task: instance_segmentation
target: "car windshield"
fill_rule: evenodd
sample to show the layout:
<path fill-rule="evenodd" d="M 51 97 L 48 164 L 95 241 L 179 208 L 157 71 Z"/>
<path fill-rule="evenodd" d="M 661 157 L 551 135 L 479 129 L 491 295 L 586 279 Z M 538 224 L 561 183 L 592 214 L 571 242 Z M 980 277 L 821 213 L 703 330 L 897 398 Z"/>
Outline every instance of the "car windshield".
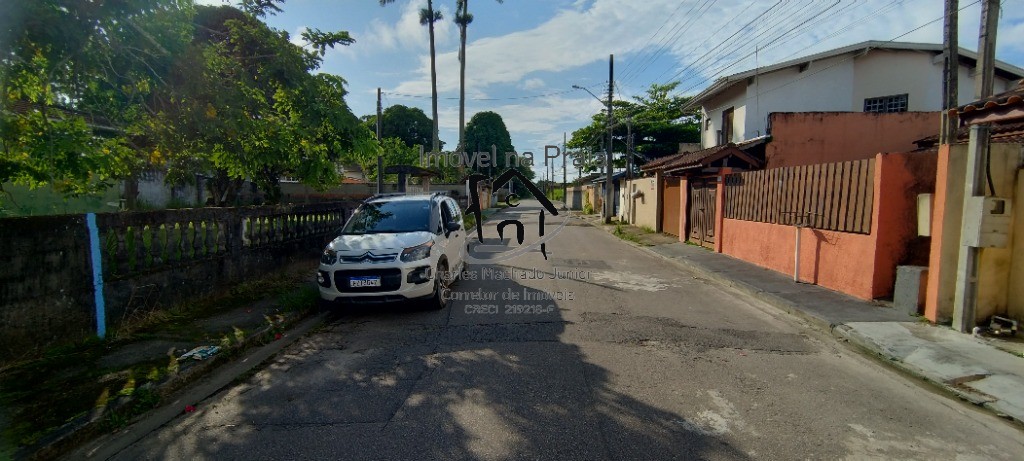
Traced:
<path fill-rule="evenodd" d="M 407 201 L 397 201 L 365 204 L 360 207 L 342 230 L 342 235 L 354 235 L 376 233 L 395 233 L 425 231 L 429 231 L 430 221 L 430 201 Z"/>

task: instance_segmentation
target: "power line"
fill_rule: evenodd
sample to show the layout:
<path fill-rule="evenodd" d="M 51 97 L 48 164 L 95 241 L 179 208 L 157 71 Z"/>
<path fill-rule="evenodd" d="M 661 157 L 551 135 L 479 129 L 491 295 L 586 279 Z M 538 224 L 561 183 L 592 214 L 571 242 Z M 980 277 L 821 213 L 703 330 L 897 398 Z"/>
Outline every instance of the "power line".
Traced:
<path fill-rule="evenodd" d="M 576 90 L 565 90 L 561 91 L 553 92 L 542 94 L 528 95 L 494 98 L 466 98 L 466 100 L 475 101 L 490 101 L 517 100 L 534 99 L 560 95 L 574 92 Z M 418 95 L 389 91 L 385 91 L 383 94 L 401 98 L 430 99 L 432 95 Z M 450 100 L 459 100 L 459 97 L 440 97 L 437 99 Z M 592 85 L 586 88 L 599 88 L 605 85 L 603 84 Z"/>
<path fill-rule="evenodd" d="M 829 65 L 800 77 L 765 91 L 759 91 L 753 96 L 746 97 L 741 101 L 745 102 L 756 97 L 785 87 L 817 74 L 825 71 L 856 58 L 863 53 L 855 53 L 851 52 L 849 57 L 835 62 Z M 881 42 L 884 44 L 891 43 L 928 26 L 944 19 L 944 15 L 920 25 L 891 39 Z M 978 4 L 981 0 L 975 0 L 975 1 L 960 8 L 958 11 L 962 11 L 974 5 Z M 711 112 L 725 107 L 724 105 L 707 110 Z M 869 51 L 873 47 L 868 47 L 864 52 Z M 735 105 L 735 102 L 730 103 Z"/>
<path fill-rule="evenodd" d="M 706 37 L 700 44 L 695 46 L 686 52 L 687 54 L 695 50 L 700 49 L 705 46 L 708 42 L 724 29 L 719 27 L 711 34 Z M 756 3 L 756 1 L 751 1 L 738 13 L 725 23 L 733 23 Z M 658 81 L 672 68 L 670 66 L 664 69 L 653 81 Z"/>
<path fill-rule="evenodd" d="M 698 64 L 703 62 L 710 57 L 712 53 L 728 43 L 735 37 L 746 29 L 757 20 L 769 17 L 776 12 L 775 7 L 782 3 L 783 0 L 778 0 L 777 2 L 765 10 L 735 31 L 732 35 L 723 40 L 717 45 L 711 48 L 695 60 L 692 61 L 686 66 L 680 70 L 667 80 L 672 81 L 689 69 Z"/>
<path fill-rule="evenodd" d="M 651 36 L 644 45 L 640 47 L 641 50 L 647 47 L 654 39 L 664 28 L 678 12 L 684 4 L 681 0 L 676 7 L 670 15 L 666 19 L 662 24 Z M 624 70 L 623 75 L 628 75 L 636 63 L 635 61 L 631 61 L 625 66 Z"/>
<path fill-rule="evenodd" d="M 690 17 L 685 23 L 678 25 L 670 32 L 671 36 L 667 35 L 662 41 L 658 50 L 646 58 L 643 67 L 632 75 L 624 75 L 623 80 L 628 83 L 628 81 L 633 79 L 644 71 L 654 62 L 669 49 L 674 46 L 682 36 L 682 33 L 703 16 L 717 0 L 704 0 L 697 10 L 697 14 Z M 696 3 L 687 13 L 688 16 L 697 5 Z M 671 40 L 671 45 L 668 44 Z"/>
<path fill-rule="evenodd" d="M 769 40 L 763 47 L 767 47 L 784 37 L 807 22 L 817 17 L 826 12 L 830 9 L 838 5 L 839 0 L 837 1 L 804 21 L 804 22 L 789 29 Z M 760 45 L 755 51 L 749 53 L 737 59 L 728 65 L 718 67 L 713 71 L 707 73 L 711 75 L 720 75 L 723 71 L 743 62 L 747 59 L 753 56 L 761 49 Z M 695 72 L 689 77 L 683 80 L 683 82 L 691 80 L 705 73 L 702 71 L 700 72 Z M 686 92 L 701 84 L 703 82 L 698 83 L 681 91 Z M 680 75 L 678 72 L 673 78 Z M 732 51 L 739 51 L 737 49 Z"/>

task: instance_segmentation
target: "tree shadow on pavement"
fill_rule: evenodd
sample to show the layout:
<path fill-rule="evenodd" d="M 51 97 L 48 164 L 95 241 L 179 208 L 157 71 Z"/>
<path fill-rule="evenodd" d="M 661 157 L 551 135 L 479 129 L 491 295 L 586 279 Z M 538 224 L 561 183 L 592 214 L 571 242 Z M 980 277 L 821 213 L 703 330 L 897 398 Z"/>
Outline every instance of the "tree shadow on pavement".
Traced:
<path fill-rule="evenodd" d="M 749 457 L 722 437 L 679 415 L 649 404 L 613 388 L 611 371 L 589 362 L 579 347 L 561 340 L 562 334 L 573 325 L 565 319 L 557 301 L 543 301 L 557 307 L 549 312 L 518 313 L 499 297 L 497 301 L 455 300 L 443 311 L 424 311 L 402 306 L 363 308 L 341 312 L 322 330 L 289 347 L 264 369 L 238 385 L 198 405 L 199 411 L 181 417 L 118 455 L 117 459 L 741 459 Z M 484 282 L 465 280 L 456 289 L 471 293 L 479 288 L 498 293 L 508 290 L 538 297 L 542 292 L 510 280 Z M 497 304 L 497 312 L 480 312 L 480 304 Z"/>

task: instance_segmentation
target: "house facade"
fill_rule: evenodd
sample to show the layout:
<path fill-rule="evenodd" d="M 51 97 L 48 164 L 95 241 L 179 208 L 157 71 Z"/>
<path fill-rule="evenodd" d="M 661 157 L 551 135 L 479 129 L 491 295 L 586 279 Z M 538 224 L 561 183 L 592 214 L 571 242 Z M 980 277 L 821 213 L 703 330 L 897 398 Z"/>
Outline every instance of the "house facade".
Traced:
<path fill-rule="evenodd" d="M 693 98 L 689 104 L 701 107 L 701 144 L 706 148 L 731 142 L 736 143 L 773 133 L 769 116 L 777 112 L 941 112 L 943 61 L 942 45 L 936 44 L 868 41 L 720 78 Z M 974 88 L 973 74 L 978 54 L 960 48 L 959 104 L 973 100 Z M 995 86 L 996 93 L 1010 89 L 1016 80 L 1024 78 L 1024 69 L 997 60 Z"/>

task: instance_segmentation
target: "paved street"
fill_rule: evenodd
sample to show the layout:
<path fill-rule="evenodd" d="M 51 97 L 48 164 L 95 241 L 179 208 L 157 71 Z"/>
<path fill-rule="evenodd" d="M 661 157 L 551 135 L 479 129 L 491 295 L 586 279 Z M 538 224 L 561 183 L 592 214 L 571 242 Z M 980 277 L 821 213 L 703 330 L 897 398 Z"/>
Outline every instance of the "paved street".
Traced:
<path fill-rule="evenodd" d="M 1024 450 L 1020 429 L 939 394 L 807 330 L 771 308 L 697 278 L 598 229 L 572 219 L 547 245 L 548 260 L 538 250 L 497 264 L 470 266 L 468 276 L 454 287 L 455 298 L 498 293 L 497 300 L 457 299 L 442 311 L 425 311 L 402 307 L 354 309 L 340 312 L 324 327 L 286 349 L 259 372 L 215 396 L 119 454 L 117 459 L 669 459 L 956 459 L 960 460 L 1017 459 Z M 499 214 L 484 229 L 493 244 L 497 220 L 519 217 L 529 236 L 537 231 L 537 202 L 526 202 L 519 208 Z M 547 235 L 557 231 L 563 217 L 546 218 Z M 506 292 L 518 294 L 518 300 L 501 299 Z"/>

